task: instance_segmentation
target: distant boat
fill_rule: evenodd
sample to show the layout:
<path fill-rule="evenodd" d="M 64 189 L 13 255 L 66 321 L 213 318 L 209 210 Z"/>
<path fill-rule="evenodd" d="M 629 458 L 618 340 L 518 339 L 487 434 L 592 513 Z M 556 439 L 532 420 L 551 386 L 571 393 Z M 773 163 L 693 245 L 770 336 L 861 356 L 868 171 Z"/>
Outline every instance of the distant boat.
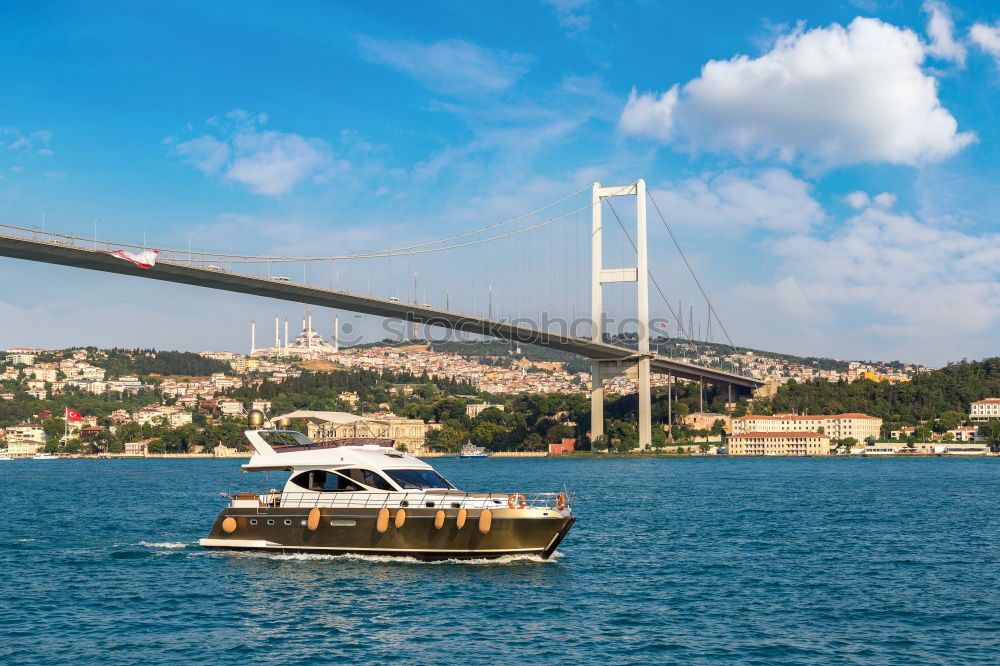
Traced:
<path fill-rule="evenodd" d="M 489 458 L 489 453 L 485 448 L 472 445 L 470 440 L 462 447 L 459 454 L 459 458 Z"/>
<path fill-rule="evenodd" d="M 34 460 L 57 460 L 59 456 L 49 453 L 40 452 L 35 454 L 32 458 Z"/>
<path fill-rule="evenodd" d="M 8 449 L 2 449 L 4 450 L 0 450 L 0 461 L 6 461 L 14 459 L 10 456 Z"/>

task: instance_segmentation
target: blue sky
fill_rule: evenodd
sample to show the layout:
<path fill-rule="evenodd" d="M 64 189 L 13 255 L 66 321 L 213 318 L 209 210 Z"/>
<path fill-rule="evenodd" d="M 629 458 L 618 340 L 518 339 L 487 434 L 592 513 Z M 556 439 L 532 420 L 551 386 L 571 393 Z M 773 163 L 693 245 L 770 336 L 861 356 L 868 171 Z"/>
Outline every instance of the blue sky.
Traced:
<path fill-rule="evenodd" d="M 854 2 L 663 3 L 557 0 L 550 2 L 397 4 L 257 3 L 7 3 L 0 29 L 0 223 L 38 226 L 45 211 L 47 228 L 133 241 L 258 252 L 315 253 L 362 251 L 460 233 L 550 202 L 595 180 L 614 184 L 644 177 L 682 239 L 736 343 L 803 354 L 913 360 L 935 364 L 996 354 L 1000 328 L 1000 246 L 996 106 L 1000 72 L 1000 9 L 988 3 Z M 0 259 L 0 346 L 95 344 L 190 349 L 246 347 L 246 322 L 302 310 L 294 305 Z M 695 290 L 660 237 L 651 260 L 671 298 L 696 303 Z M 440 299 L 446 276 L 431 284 Z"/>

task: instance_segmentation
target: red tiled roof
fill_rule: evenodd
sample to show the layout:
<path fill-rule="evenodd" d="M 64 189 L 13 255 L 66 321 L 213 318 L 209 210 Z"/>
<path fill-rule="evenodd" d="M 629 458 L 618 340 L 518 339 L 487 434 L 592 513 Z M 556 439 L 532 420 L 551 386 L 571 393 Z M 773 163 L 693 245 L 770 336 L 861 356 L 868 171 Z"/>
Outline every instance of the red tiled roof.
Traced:
<path fill-rule="evenodd" d="M 989 398 L 973 402 L 970 404 L 1000 404 L 1000 398 Z"/>
<path fill-rule="evenodd" d="M 762 420 L 818 420 L 823 419 L 828 420 L 844 418 L 856 418 L 875 419 L 879 418 L 861 413 L 845 413 L 833 415 L 795 415 L 793 414 L 768 416 L 764 415 L 748 415 L 734 418 L 733 420 L 749 420 L 753 419 Z"/>
<path fill-rule="evenodd" d="M 752 438 L 766 437 L 783 439 L 793 437 L 820 438 L 825 438 L 826 435 L 814 432 L 751 432 L 737 435 L 733 435 L 728 439 Z"/>

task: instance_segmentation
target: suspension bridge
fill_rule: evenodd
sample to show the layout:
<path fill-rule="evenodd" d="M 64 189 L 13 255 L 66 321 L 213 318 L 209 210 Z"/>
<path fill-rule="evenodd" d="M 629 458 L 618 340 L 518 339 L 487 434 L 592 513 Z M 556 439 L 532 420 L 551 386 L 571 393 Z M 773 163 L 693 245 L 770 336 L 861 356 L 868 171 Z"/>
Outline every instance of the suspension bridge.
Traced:
<path fill-rule="evenodd" d="M 170 248 L 119 242 L 21 226 L 0 225 L 0 256 L 190 285 L 324 307 L 571 352 L 592 360 L 591 437 L 604 434 L 604 380 L 625 376 L 638 380 L 640 448 L 651 444 L 651 373 L 666 375 L 668 388 L 674 378 L 726 386 L 730 396 L 760 387 L 764 382 L 721 369 L 703 366 L 650 352 L 651 330 L 657 323 L 665 333 L 673 323 L 682 337 L 694 339 L 695 323 L 691 313 L 686 327 L 680 303 L 675 310 L 650 267 L 646 204 L 649 199 L 678 250 L 677 239 L 642 179 L 624 186 L 604 187 L 597 183 L 532 211 L 474 231 L 405 246 L 374 251 L 320 255 L 269 255 Z M 733 343 L 685 254 L 680 254 L 707 306 L 706 338 L 713 324 Z M 158 251 L 156 264 L 148 270 L 109 253 L 122 248 Z M 618 332 L 635 331 L 636 349 L 611 343 L 606 329 L 617 320 Z M 664 317 L 650 319 L 649 282 L 661 299 Z M 619 213 L 612 201 L 618 198 L 633 198 L 635 209 Z M 279 273 L 294 263 L 304 267 L 301 281 Z M 605 225 L 603 209 L 608 208 L 616 225 Z M 418 275 L 424 285 L 422 296 L 418 286 Z M 607 316 L 612 308 L 621 319 Z M 582 321 L 586 336 L 577 331 Z M 432 307 L 430 300 L 444 301 Z"/>

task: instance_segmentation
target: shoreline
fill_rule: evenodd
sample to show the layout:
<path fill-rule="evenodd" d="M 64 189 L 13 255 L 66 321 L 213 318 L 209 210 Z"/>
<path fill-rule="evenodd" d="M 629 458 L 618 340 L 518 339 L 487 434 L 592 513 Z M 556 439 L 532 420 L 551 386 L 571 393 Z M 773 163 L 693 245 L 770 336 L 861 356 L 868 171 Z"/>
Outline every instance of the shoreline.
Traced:
<path fill-rule="evenodd" d="M 891 455 L 833 455 L 829 456 L 791 455 L 698 455 L 667 453 L 606 453 L 576 452 L 569 454 L 550 455 L 544 452 L 499 452 L 490 455 L 487 459 L 493 458 L 504 459 L 587 460 L 622 459 L 668 459 L 672 460 L 685 459 L 739 459 L 743 460 L 792 459 L 839 460 L 848 459 L 979 459 L 1000 458 L 1000 453 L 976 455 L 921 454 Z M 156 454 L 144 456 L 109 455 L 78 455 L 59 457 L 55 460 L 218 460 L 222 461 L 237 460 L 249 460 L 250 455 L 215 456 L 211 454 L 179 454 Z M 421 459 L 463 459 L 457 454 L 432 454 L 416 456 Z M 30 456 L 11 460 L 33 460 Z M 482 458 L 469 458 L 465 460 L 482 460 Z"/>

